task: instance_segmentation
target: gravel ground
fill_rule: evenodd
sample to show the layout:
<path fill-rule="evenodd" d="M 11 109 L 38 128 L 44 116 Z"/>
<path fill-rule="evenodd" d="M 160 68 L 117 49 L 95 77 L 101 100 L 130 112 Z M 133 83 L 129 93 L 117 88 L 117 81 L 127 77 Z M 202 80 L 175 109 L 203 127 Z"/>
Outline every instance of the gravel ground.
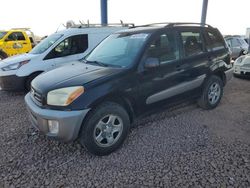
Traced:
<path fill-rule="evenodd" d="M 76 142 L 68 144 L 59 143 L 48 139 L 44 136 L 37 134 L 30 124 L 24 104 L 24 94 L 16 94 L 0 91 L 0 187 L 119 187 L 236 187 L 250 187 L 250 80 L 246 80 L 234 78 L 225 88 L 225 94 L 221 103 L 216 109 L 209 111 L 202 110 L 195 104 L 183 104 L 174 108 L 157 113 L 136 122 L 122 148 L 109 156 L 97 157 L 90 154 Z"/>

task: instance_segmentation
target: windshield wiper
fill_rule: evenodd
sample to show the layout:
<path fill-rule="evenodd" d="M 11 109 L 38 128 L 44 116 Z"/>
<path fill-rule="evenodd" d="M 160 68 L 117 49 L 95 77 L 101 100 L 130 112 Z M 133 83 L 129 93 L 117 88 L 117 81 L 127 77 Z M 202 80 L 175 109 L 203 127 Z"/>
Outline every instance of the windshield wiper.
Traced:
<path fill-rule="evenodd" d="M 107 67 L 108 65 L 98 61 L 92 61 L 84 60 L 84 63 L 89 64 L 95 64 L 100 66 Z"/>

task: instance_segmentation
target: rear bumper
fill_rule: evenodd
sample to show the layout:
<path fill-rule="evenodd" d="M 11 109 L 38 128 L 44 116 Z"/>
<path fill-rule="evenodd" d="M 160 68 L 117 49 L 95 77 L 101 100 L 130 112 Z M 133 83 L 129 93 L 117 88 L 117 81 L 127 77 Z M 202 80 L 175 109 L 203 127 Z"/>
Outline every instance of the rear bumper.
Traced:
<path fill-rule="evenodd" d="M 26 77 L 19 77 L 15 75 L 11 75 L 9 76 L 1 76 L 0 79 L 0 86 L 2 90 L 11 91 L 22 91 L 26 88 L 24 87 L 25 83 Z"/>
<path fill-rule="evenodd" d="M 83 120 L 89 110 L 89 109 L 77 111 L 62 111 L 46 109 L 43 109 L 37 106 L 33 101 L 30 95 L 30 93 L 29 93 L 25 96 L 25 100 L 30 117 L 33 126 L 39 130 L 41 132 L 47 136 L 51 138 L 65 142 L 69 142 L 75 140 L 78 136 Z M 48 120 L 50 120 L 57 121 L 59 125 L 58 131 L 59 132 L 55 134 L 50 132 L 49 129 Z"/>

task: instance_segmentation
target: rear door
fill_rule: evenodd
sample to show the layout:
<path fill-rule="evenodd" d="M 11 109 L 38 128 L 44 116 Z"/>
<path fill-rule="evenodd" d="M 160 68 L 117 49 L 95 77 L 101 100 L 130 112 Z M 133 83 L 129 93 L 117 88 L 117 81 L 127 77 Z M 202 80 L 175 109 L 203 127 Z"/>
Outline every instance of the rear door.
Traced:
<path fill-rule="evenodd" d="M 5 40 L 5 50 L 8 54 L 10 56 L 14 55 L 28 52 L 31 49 L 30 44 L 31 43 L 28 43 L 23 33 L 21 32 L 11 32 L 7 37 Z"/>
<path fill-rule="evenodd" d="M 203 29 L 201 28 L 190 27 L 188 28 L 183 28 L 179 29 L 179 38 L 181 45 L 181 55 L 182 59 L 180 64 L 179 67 L 179 71 L 181 75 L 181 79 L 183 83 L 189 86 L 189 87 L 182 91 L 188 91 L 194 89 L 200 86 L 203 82 L 209 69 L 210 60 L 209 55 L 205 48 L 204 43 Z"/>

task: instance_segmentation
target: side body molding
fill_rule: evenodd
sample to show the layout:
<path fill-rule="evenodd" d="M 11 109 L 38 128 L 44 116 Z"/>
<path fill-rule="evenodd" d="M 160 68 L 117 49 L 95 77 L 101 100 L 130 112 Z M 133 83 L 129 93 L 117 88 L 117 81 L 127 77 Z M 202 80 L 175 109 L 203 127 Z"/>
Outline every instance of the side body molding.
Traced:
<path fill-rule="evenodd" d="M 150 104 L 166 99 L 171 97 L 185 92 L 196 88 L 202 85 L 203 82 L 206 76 L 207 75 L 202 75 L 200 76 L 194 80 L 186 82 L 183 83 L 173 87 L 167 89 L 154 94 L 150 96 L 146 99 L 146 104 Z"/>

